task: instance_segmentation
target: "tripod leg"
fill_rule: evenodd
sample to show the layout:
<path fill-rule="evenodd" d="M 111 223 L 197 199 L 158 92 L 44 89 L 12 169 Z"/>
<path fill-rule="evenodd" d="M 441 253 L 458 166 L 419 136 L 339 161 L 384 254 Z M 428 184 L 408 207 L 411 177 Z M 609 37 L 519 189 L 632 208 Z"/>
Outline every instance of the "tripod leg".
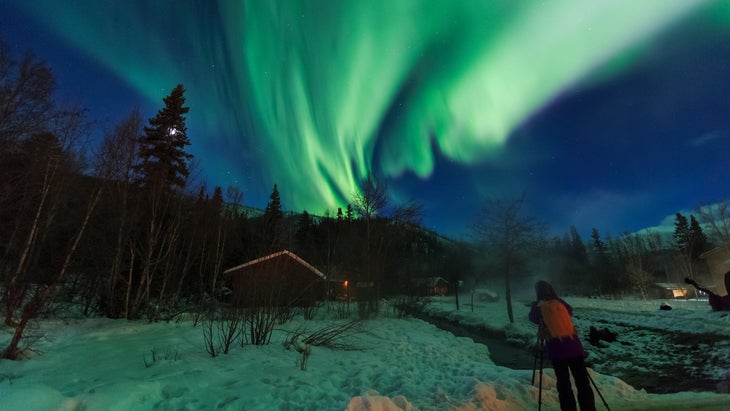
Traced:
<path fill-rule="evenodd" d="M 535 381 L 535 377 L 537 369 L 538 357 L 538 349 L 539 343 L 536 342 L 535 347 L 534 359 L 532 375 L 531 381 L 531 385 L 533 385 L 534 387 Z"/>
<path fill-rule="evenodd" d="M 589 380 L 593 386 L 597 394 L 598 394 L 607 410 L 610 411 L 610 409 L 606 401 L 599 390 L 595 382 L 588 371 L 589 370 L 585 370 Z"/>
<path fill-rule="evenodd" d="M 544 349 L 544 340 L 540 339 L 540 358 L 539 381 L 539 388 L 538 407 L 538 411 L 542 410 L 541 409 L 542 397 L 542 383 L 543 371 Z"/>

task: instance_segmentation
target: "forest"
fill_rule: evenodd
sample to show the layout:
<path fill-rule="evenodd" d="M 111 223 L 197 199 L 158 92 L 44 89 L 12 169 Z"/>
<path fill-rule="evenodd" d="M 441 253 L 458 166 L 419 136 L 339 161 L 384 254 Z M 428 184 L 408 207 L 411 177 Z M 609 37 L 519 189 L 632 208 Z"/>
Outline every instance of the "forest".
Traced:
<path fill-rule="evenodd" d="M 365 178 L 346 206 L 321 215 L 286 210 L 275 183 L 267 207 L 262 211 L 244 205 L 244 194 L 239 187 L 209 187 L 197 180 L 185 115 L 196 107 L 187 105 L 184 85 L 178 83 L 153 114 L 131 109 L 118 124 L 99 124 L 86 117 L 86 109 L 58 101 L 53 70 L 31 53 L 14 57 L 7 46 L 0 43 L 0 295 L 6 328 L 13 336 L 9 346 L 2 351 L 2 358 L 18 358 L 28 323 L 61 310 L 70 310 L 81 315 L 159 321 L 184 312 L 205 312 L 229 302 L 230 280 L 224 274 L 226 269 L 281 250 L 290 250 L 329 276 L 374 284 L 358 311 L 362 319 L 374 314 L 381 299 L 421 295 L 415 285 L 420 278 L 443 277 L 452 291 L 473 289 L 486 284 L 502 294 L 511 318 L 513 287 L 529 288 L 535 277 L 550 278 L 568 293 L 616 299 L 630 293 L 647 298 L 650 284 L 700 276 L 708 270 L 698 257 L 715 243 L 727 242 L 727 205 L 697 210 L 697 216 L 676 214 L 676 229 L 670 237 L 654 233 L 635 233 L 603 238 L 596 227 L 586 242 L 575 227 L 568 227 L 564 235 L 547 234 L 544 223 L 522 213 L 526 196 L 507 198 L 495 196 L 479 204 L 464 204 L 464 212 L 475 215 L 467 240 L 454 240 L 420 226 L 422 204 L 391 204 L 386 184 L 373 175 Z M 92 143 L 88 137 L 105 129 L 103 140 Z M 702 227 L 713 228 L 707 236 Z"/>

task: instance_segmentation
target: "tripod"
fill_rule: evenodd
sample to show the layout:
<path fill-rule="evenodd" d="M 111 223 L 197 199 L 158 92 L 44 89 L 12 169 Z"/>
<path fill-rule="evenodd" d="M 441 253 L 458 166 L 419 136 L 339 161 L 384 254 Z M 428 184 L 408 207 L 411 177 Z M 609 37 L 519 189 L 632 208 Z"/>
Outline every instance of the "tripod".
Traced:
<path fill-rule="evenodd" d="M 538 355 L 539 357 L 539 384 L 538 407 L 538 411 L 541 411 L 542 399 L 542 383 L 544 359 L 544 351 L 545 339 L 538 337 L 538 341 L 535 346 L 535 354 L 532 377 L 532 385 L 535 385 L 535 376 L 538 369 L 537 367 L 538 363 Z M 588 371 L 586 369 L 586 374 L 595 391 L 598 395 L 605 406 L 606 410 L 611 411 L 605 399 Z M 539 352 L 537 351 L 539 346 Z"/>
<path fill-rule="evenodd" d="M 544 362 L 544 346 L 545 342 L 543 338 L 538 338 L 538 341 L 535 346 L 535 356 L 533 368 L 532 379 L 532 385 L 536 384 L 535 383 L 535 376 L 537 367 L 538 359 L 538 346 L 539 348 L 539 386 L 538 407 L 538 411 L 542 410 L 541 409 L 542 389 L 543 366 Z"/>

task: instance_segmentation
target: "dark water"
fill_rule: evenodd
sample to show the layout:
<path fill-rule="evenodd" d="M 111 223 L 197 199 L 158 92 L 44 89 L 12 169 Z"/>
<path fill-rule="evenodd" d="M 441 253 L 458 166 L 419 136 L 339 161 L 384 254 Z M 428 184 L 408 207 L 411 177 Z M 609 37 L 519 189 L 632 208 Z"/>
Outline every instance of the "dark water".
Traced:
<path fill-rule="evenodd" d="M 419 318 L 432 324 L 443 330 L 450 332 L 456 336 L 470 338 L 476 342 L 487 346 L 490 353 L 490 359 L 497 365 L 520 370 L 531 370 L 536 366 L 535 355 L 524 347 L 511 345 L 505 342 L 506 338 L 504 332 L 487 329 L 483 327 L 478 327 L 459 324 L 442 318 L 428 316 L 424 314 L 419 316 Z M 546 362 L 543 366 L 549 366 Z"/>

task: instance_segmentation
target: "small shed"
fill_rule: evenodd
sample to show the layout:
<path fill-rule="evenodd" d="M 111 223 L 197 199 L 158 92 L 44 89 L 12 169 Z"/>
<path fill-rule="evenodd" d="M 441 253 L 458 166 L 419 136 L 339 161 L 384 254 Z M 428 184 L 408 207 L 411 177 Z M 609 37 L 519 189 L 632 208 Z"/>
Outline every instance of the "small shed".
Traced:
<path fill-rule="evenodd" d="M 674 283 L 654 283 L 653 286 L 653 293 L 655 298 L 664 299 L 685 299 L 688 295 L 689 289 L 686 284 Z"/>
<path fill-rule="evenodd" d="M 238 305 L 245 306 L 309 306 L 317 300 L 323 299 L 326 293 L 326 276 L 314 266 L 292 252 L 283 250 L 245 263 L 225 270 L 223 274 L 229 276 L 233 295 L 233 302 Z"/>
<path fill-rule="evenodd" d="M 418 294 L 426 296 L 442 296 L 447 294 L 449 282 L 441 277 L 424 277 L 422 278 L 416 278 L 412 280 L 414 287 Z"/>

